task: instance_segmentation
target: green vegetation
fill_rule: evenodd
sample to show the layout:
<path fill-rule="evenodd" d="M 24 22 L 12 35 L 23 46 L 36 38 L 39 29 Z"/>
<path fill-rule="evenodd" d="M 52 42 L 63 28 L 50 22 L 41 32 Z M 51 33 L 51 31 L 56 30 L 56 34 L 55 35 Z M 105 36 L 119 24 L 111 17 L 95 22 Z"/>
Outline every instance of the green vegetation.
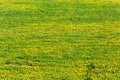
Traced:
<path fill-rule="evenodd" d="M 120 3 L 116 0 L 107 1 L 97 0 L 96 1 L 92 0 L 9 0 L 1 0 L 0 3 L 0 80 L 119 80 L 120 78 L 120 20 Z"/>

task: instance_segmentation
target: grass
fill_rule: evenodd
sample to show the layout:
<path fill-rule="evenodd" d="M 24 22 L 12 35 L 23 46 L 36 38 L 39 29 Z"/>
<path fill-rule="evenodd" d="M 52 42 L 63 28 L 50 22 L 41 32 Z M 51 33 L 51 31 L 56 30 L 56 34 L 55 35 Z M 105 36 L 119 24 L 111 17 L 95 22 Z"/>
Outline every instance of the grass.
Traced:
<path fill-rule="evenodd" d="M 107 1 L 97 0 L 98 1 L 90 0 L 91 1 L 85 0 L 82 1 L 78 0 L 65 0 L 67 1 L 61 0 L 35 0 L 37 1 L 31 0 L 32 1 L 26 0 L 5 0 L 0 2 L 0 79 L 3 80 L 120 80 L 120 60 L 119 55 L 120 57 L 120 52 L 119 48 L 120 46 L 120 3 L 116 0 Z"/>

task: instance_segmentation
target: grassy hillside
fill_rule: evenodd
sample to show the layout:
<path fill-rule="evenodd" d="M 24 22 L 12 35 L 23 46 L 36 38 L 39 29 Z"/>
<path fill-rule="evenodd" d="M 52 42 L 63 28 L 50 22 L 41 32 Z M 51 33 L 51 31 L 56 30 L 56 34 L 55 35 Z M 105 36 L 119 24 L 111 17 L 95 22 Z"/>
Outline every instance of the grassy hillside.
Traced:
<path fill-rule="evenodd" d="M 112 1 L 106 0 L 107 1 L 101 0 L 1 0 L 0 3 L 0 80 L 119 80 L 120 78 L 120 20 L 120 5 L 119 0 L 110 0 Z"/>

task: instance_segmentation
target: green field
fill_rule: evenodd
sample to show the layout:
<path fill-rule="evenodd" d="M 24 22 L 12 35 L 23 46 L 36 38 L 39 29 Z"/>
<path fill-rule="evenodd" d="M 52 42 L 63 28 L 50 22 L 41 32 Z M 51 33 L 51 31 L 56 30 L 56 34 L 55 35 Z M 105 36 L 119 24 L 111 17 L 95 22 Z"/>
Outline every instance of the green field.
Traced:
<path fill-rule="evenodd" d="M 119 0 L 61 0 L 0 0 L 0 80 L 120 80 L 120 4 Z"/>

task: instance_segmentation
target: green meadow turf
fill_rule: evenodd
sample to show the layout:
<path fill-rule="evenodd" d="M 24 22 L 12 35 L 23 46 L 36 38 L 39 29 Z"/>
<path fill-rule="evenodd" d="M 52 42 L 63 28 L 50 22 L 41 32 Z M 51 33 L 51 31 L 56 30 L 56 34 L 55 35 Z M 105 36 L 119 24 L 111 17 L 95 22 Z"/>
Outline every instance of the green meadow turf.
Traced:
<path fill-rule="evenodd" d="M 98 2 L 92 1 L 93 0 L 84 2 L 85 0 L 82 1 L 78 0 L 69 0 L 65 1 L 61 0 L 30 0 L 32 1 L 26 0 L 12 0 L 10 1 L 6 0 L 4 1 L 0 1 L 0 80 L 119 80 L 120 78 L 120 4 L 118 3 L 107 1 L 98 0 Z"/>

